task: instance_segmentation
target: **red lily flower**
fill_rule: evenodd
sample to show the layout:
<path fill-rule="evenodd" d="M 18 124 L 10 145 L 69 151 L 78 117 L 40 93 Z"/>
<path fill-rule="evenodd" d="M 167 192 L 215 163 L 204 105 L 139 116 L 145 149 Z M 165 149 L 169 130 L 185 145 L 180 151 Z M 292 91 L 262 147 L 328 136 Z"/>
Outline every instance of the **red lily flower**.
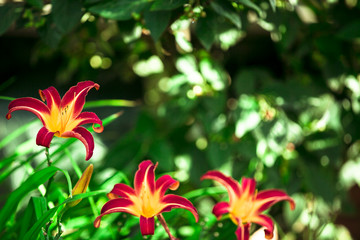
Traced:
<path fill-rule="evenodd" d="M 78 139 L 85 145 L 86 151 L 86 160 L 90 159 L 93 153 L 94 145 L 94 140 L 90 132 L 86 129 L 79 126 L 88 123 L 93 123 L 93 127 L 94 131 L 99 133 L 103 131 L 102 122 L 94 112 L 81 112 L 85 103 L 85 97 L 91 88 L 99 89 L 99 85 L 91 81 L 83 81 L 70 88 L 61 99 L 59 93 L 54 87 L 50 87 L 44 90 L 39 90 L 40 97 L 44 102 L 34 98 L 28 97 L 21 98 L 11 101 L 8 107 L 9 110 L 6 116 L 7 120 L 11 118 L 11 113 L 18 110 L 25 110 L 33 113 L 42 121 L 43 126 L 38 132 L 36 140 L 36 144 L 49 148 L 53 135 L 64 138 L 73 137 Z M 94 126 L 95 123 L 100 125 L 100 127 L 96 128 Z"/>
<path fill-rule="evenodd" d="M 201 180 L 208 179 L 214 180 L 226 187 L 229 195 L 229 202 L 220 202 L 215 205 L 213 209 L 213 213 L 219 220 L 223 214 L 229 213 L 230 218 L 238 227 L 235 233 L 238 240 L 249 240 L 250 223 L 256 223 L 265 227 L 265 237 L 270 240 L 273 236 L 274 225 L 271 218 L 261 213 L 276 203 L 284 200 L 289 201 L 292 211 L 295 207 L 295 203 L 291 197 L 290 197 L 283 191 L 274 189 L 257 192 L 256 187 L 256 180 L 249 178 L 243 178 L 241 184 L 241 185 L 232 178 L 224 175 L 218 171 L 209 171 L 201 177 Z"/>
<path fill-rule="evenodd" d="M 93 225 L 98 229 L 102 217 L 107 214 L 118 212 L 127 212 L 140 218 L 140 228 L 142 235 L 154 235 L 154 216 L 157 216 L 160 221 L 162 220 L 161 212 L 167 212 L 174 208 L 181 208 L 189 210 L 194 216 L 197 223 L 198 219 L 197 211 L 190 201 L 183 197 L 171 194 L 165 195 L 166 189 L 176 190 L 180 183 L 168 175 L 164 175 L 155 181 L 155 175 L 154 173 L 157 166 L 153 164 L 149 159 L 140 163 L 134 179 L 134 188 L 124 184 L 116 184 L 111 192 L 107 195 L 110 199 L 102 208 L 101 215 L 96 218 Z"/>

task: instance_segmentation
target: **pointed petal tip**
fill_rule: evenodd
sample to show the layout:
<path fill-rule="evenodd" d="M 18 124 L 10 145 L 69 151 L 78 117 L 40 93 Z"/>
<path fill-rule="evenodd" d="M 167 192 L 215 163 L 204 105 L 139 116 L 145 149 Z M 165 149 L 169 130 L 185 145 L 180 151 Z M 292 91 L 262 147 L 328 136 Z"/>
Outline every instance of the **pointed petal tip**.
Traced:
<path fill-rule="evenodd" d="M 45 103 L 46 98 L 45 95 L 41 89 L 38 90 L 41 100 L 42 98 L 42 102 L 43 100 Z"/>
<path fill-rule="evenodd" d="M 99 228 L 100 227 L 101 215 L 97 217 L 94 222 L 94 226 L 95 228 Z"/>
<path fill-rule="evenodd" d="M 289 200 L 290 205 L 290 209 L 293 210 L 294 210 L 296 206 L 295 202 L 291 197 Z"/>
<path fill-rule="evenodd" d="M 7 113 L 6 116 L 7 121 L 8 120 L 12 117 L 11 114 L 12 113 Z"/>
<path fill-rule="evenodd" d="M 92 127 L 94 131 L 94 132 L 98 133 L 102 133 L 104 129 L 103 125 L 98 126 L 100 127 L 95 127 L 95 125 L 94 123 Z"/>
<path fill-rule="evenodd" d="M 116 194 L 112 193 L 108 193 L 106 194 L 109 199 L 109 200 L 119 198 Z"/>
<path fill-rule="evenodd" d="M 94 82 L 94 86 L 96 90 L 99 90 L 100 86 L 99 84 L 95 83 Z"/>
<path fill-rule="evenodd" d="M 265 234 L 265 238 L 268 239 L 272 239 L 274 236 L 273 231 L 270 231 L 266 229 L 264 229 Z"/>

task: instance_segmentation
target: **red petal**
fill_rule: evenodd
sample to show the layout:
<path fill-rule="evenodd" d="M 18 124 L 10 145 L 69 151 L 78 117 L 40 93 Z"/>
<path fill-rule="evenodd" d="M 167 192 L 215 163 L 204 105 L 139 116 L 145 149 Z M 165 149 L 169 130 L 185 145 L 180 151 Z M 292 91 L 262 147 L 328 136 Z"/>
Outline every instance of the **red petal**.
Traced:
<path fill-rule="evenodd" d="M 250 178 L 242 178 L 241 187 L 241 194 L 248 194 L 250 196 L 254 195 L 256 188 L 256 181 L 254 179 Z"/>
<path fill-rule="evenodd" d="M 258 208 L 257 212 L 260 213 L 265 210 L 267 209 L 276 203 L 280 201 L 285 201 L 283 200 L 289 201 L 292 211 L 295 207 L 295 201 L 284 192 L 280 190 L 274 189 L 270 190 L 261 191 L 257 194 L 255 202 L 258 207 Z"/>
<path fill-rule="evenodd" d="M 250 223 L 243 225 L 240 220 L 239 223 L 239 224 L 237 229 L 235 233 L 237 237 L 237 240 L 249 240 L 250 234 L 249 235 L 250 229 Z"/>
<path fill-rule="evenodd" d="M 103 131 L 103 127 L 102 122 L 96 114 L 92 112 L 83 112 L 74 120 L 80 120 L 80 123 L 79 121 L 78 126 L 89 123 L 93 123 L 93 130 L 98 133 L 100 133 Z M 96 129 L 94 125 L 95 123 L 100 125 L 101 126 L 97 128 Z"/>
<path fill-rule="evenodd" d="M 206 179 L 211 179 L 216 181 L 225 186 L 228 192 L 230 200 L 230 205 L 234 200 L 240 196 L 240 187 L 239 183 L 232 178 L 225 175 L 218 171 L 208 171 L 208 172 L 204 174 L 201 178 L 201 180 Z"/>
<path fill-rule="evenodd" d="M 37 99 L 28 97 L 25 97 L 23 98 L 16 99 L 10 102 L 8 108 L 9 110 L 6 116 L 7 120 L 11 118 L 11 113 L 18 110 L 23 110 L 31 112 L 35 114 L 42 122 L 45 127 L 45 117 L 50 115 L 50 111 L 48 107 L 41 101 Z"/>
<path fill-rule="evenodd" d="M 139 165 L 138 170 L 135 174 L 134 183 L 134 188 L 137 195 L 140 195 L 141 191 L 148 190 L 153 194 L 155 189 L 155 175 L 154 173 L 155 169 L 155 165 L 149 160 L 148 160 L 141 162 Z"/>
<path fill-rule="evenodd" d="M 265 215 L 256 215 L 258 216 L 254 216 L 251 220 L 251 222 L 253 222 L 263 226 L 267 229 L 263 230 L 265 231 L 265 238 L 268 239 L 272 239 L 273 237 L 274 226 L 273 222 L 271 218 Z"/>
<path fill-rule="evenodd" d="M 99 90 L 99 85 L 91 81 L 83 81 L 85 82 L 80 82 L 75 86 L 71 87 L 65 94 L 62 100 L 61 101 L 61 108 L 65 108 L 66 106 L 70 106 L 73 108 L 68 110 L 72 112 L 72 115 L 74 118 L 78 116 L 81 112 L 85 103 L 85 100 L 86 96 L 90 89 L 94 87 Z"/>
<path fill-rule="evenodd" d="M 46 103 L 49 109 L 51 110 L 53 107 L 59 109 L 60 107 L 61 99 L 59 94 L 57 90 L 53 87 L 50 87 L 44 90 L 39 90 L 40 97 L 41 97 L 43 101 L 46 101 Z"/>
<path fill-rule="evenodd" d="M 73 137 L 79 139 L 84 145 L 86 149 L 86 160 L 88 160 L 92 157 L 93 153 L 94 145 L 94 140 L 90 132 L 86 129 L 82 127 L 77 127 L 70 131 L 66 132 L 61 135 L 61 137 Z"/>
<path fill-rule="evenodd" d="M 187 199 L 183 197 L 176 195 L 170 194 L 165 196 L 161 199 L 161 203 L 164 204 L 163 208 L 160 210 L 158 214 L 162 213 L 163 212 L 167 212 L 174 208 L 181 208 L 185 209 L 189 211 L 194 215 L 196 222 L 198 221 L 198 214 L 196 209 L 191 202 Z"/>
<path fill-rule="evenodd" d="M 154 233 L 154 217 L 148 218 L 141 216 L 140 217 L 140 226 L 141 234 L 144 235 L 153 235 Z"/>
<path fill-rule="evenodd" d="M 164 175 L 157 179 L 157 180 L 155 184 L 156 186 L 156 190 L 157 192 L 158 190 L 160 198 L 161 196 L 162 198 L 167 190 L 167 189 L 176 190 L 179 186 L 179 181 L 178 181 L 174 179 L 169 175 Z"/>
<path fill-rule="evenodd" d="M 125 198 L 128 198 L 135 195 L 135 193 L 134 189 L 127 185 L 122 183 L 118 183 L 120 184 L 115 184 L 114 188 L 112 190 L 108 195 L 109 199 L 114 197 L 110 194 L 116 194 L 115 195 Z M 110 197 L 109 196 L 110 195 Z"/>
<path fill-rule="evenodd" d="M 95 219 L 94 224 L 94 225 L 97 229 L 100 225 L 101 218 L 105 215 L 112 213 L 119 212 L 124 212 L 129 213 L 136 216 L 139 216 L 133 207 L 133 203 L 132 201 L 128 199 L 118 198 L 119 199 L 114 199 L 110 200 L 106 203 L 104 205 L 101 210 L 101 215 L 100 215 Z"/>
<path fill-rule="evenodd" d="M 36 138 L 36 144 L 39 145 L 49 148 L 50 146 L 51 141 L 54 135 L 54 132 L 50 132 L 46 127 L 42 127 L 39 131 Z"/>
<path fill-rule="evenodd" d="M 230 209 L 229 209 L 230 207 L 228 203 L 226 202 L 221 202 L 217 203 L 213 208 L 213 211 L 212 211 L 215 216 L 216 216 L 218 220 L 220 219 L 222 215 L 228 213 Z"/>

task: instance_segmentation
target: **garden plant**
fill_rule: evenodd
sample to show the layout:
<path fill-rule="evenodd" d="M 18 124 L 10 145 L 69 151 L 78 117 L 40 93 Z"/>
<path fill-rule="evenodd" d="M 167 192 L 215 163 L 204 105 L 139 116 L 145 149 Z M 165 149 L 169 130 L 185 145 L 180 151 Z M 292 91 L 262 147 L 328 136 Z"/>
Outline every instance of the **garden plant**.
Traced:
<path fill-rule="evenodd" d="M 0 2 L 0 179 L 0 239 L 39 239 L 44 240 L 67 239 L 120 239 L 257 240 L 262 239 L 307 240 L 360 239 L 360 2 L 353 0 L 298 1 L 291 0 L 20 0 Z"/>

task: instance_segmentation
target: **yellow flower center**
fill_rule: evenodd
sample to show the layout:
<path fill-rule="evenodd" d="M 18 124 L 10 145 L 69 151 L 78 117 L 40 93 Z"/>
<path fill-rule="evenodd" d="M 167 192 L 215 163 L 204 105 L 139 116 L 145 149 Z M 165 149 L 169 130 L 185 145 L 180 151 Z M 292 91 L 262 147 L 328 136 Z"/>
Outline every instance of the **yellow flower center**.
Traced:
<path fill-rule="evenodd" d="M 80 120 L 74 120 L 72 114 L 72 107 L 71 105 L 67 105 L 66 107 L 59 109 L 55 107 L 52 108 L 49 116 L 44 117 L 45 124 L 47 128 L 50 132 L 54 132 L 56 137 L 62 137 L 63 132 L 71 131 L 78 125 L 79 121 Z"/>
<path fill-rule="evenodd" d="M 236 219 L 241 219 L 242 223 L 250 222 L 253 215 L 254 209 L 254 202 L 252 198 L 247 196 L 244 196 L 239 198 L 232 204 L 230 213 L 230 217 L 235 224 L 239 224 L 238 223 Z"/>
<path fill-rule="evenodd" d="M 153 195 L 144 183 L 141 190 L 139 195 L 131 197 L 131 199 L 134 203 L 134 209 L 137 214 L 148 218 L 158 215 L 160 208 L 161 210 L 161 205 L 159 195 L 156 191 Z"/>

